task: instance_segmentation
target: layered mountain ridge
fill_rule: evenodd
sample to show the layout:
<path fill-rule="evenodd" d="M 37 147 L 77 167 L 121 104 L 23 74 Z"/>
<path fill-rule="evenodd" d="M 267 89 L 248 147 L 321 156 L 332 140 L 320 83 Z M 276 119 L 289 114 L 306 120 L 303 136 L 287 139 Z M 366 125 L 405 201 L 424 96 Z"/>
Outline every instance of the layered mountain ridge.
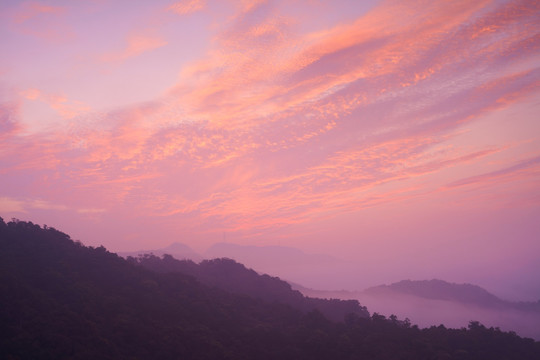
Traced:
<path fill-rule="evenodd" d="M 407 321 L 375 314 L 369 318 L 352 313 L 347 315 L 343 322 L 330 321 L 317 310 L 304 312 L 277 301 L 268 301 L 207 285 L 192 276 L 175 271 L 157 271 L 124 259 L 102 247 L 94 248 L 82 245 L 56 229 L 16 220 L 6 223 L 0 217 L 0 358 L 11 359 L 251 359 L 382 359 L 454 358 L 471 359 L 537 359 L 540 354 L 540 343 L 475 322 L 462 329 L 448 329 L 443 326 L 421 329 Z M 245 273 L 246 269 L 236 262 L 221 261 L 207 263 L 210 268 L 219 269 L 224 265 Z"/>

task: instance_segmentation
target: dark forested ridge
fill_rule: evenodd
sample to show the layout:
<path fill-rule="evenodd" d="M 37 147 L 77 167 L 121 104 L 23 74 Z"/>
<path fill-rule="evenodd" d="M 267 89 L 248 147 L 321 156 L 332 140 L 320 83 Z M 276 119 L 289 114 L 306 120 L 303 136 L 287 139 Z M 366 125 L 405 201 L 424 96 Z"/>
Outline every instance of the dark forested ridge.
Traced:
<path fill-rule="evenodd" d="M 375 314 L 368 319 L 351 313 L 344 322 L 332 322 L 316 310 L 305 314 L 289 306 L 228 292 L 202 284 L 193 277 L 179 273 L 159 273 L 129 262 L 102 248 L 86 247 L 73 241 L 65 234 L 52 228 L 41 227 L 30 222 L 14 221 L 7 223 L 0 219 L 0 359 L 7 359 L 521 359 L 540 359 L 540 343 L 473 322 L 468 329 L 448 329 L 441 326 L 423 329 L 392 317 L 388 318 Z"/>
<path fill-rule="evenodd" d="M 299 291 L 293 290 L 288 283 L 277 278 L 265 274 L 260 275 L 252 269 L 248 269 L 243 265 L 231 259 L 223 258 L 203 261 L 198 264 L 190 260 L 178 260 L 169 255 L 165 255 L 161 258 L 153 255 L 146 255 L 136 258 L 128 258 L 128 260 L 142 265 L 152 270 L 163 273 L 178 272 L 193 276 L 203 284 L 239 294 L 246 295 L 269 302 L 277 302 L 289 305 L 306 313 L 317 309 L 332 321 L 343 321 L 345 316 L 352 313 L 360 317 L 369 317 L 369 313 L 365 307 L 360 306 L 357 300 L 322 299 L 305 297 Z"/>

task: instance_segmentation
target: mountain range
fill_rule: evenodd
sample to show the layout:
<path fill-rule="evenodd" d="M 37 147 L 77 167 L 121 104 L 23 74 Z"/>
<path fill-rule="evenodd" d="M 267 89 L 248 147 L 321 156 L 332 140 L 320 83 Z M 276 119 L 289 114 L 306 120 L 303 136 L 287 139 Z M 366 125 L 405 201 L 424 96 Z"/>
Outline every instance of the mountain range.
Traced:
<path fill-rule="evenodd" d="M 211 261 L 196 266 L 165 256 L 161 258 L 149 256 L 151 266 L 134 258 L 124 259 L 102 247 L 93 248 L 74 241 L 66 234 L 53 228 L 16 220 L 6 223 L 0 217 L 0 359 L 196 359 L 427 359 L 538 359 L 540 355 L 540 342 L 473 322 L 463 329 L 450 329 L 440 326 L 423 329 L 406 320 L 375 314 L 367 316 L 357 302 L 329 301 L 324 304 L 354 304 L 358 311 L 347 314 L 342 321 L 331 321 L 319 310 L 300 309 L 280 300 L 281 295 L 271 298 L 272 291 L 261 291 L 268 285 L 283 292 L 300 296 L 282 283 L 257 274 L 238 263 L 228 260 Z M 248 295 L 242 287 L 253 287 L 259 291 L 259 296 Z M 181 271 L 181 266 L 191 267 L 196 277 Z M 246 282 L 235 287 L 234 281 Z"/>

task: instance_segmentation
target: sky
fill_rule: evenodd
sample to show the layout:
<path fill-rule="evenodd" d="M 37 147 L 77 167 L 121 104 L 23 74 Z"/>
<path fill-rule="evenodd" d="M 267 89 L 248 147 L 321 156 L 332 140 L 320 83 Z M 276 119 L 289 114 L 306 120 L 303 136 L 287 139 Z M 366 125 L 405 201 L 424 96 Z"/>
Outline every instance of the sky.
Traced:
<path fill-rule="evenodd" d="M 119 0 L 39 1 L 5 0 L 0 3 L 0 217 L 15 218 L 55 227 L 90 246 L 103 245 L 112 251 L 155 249 L 179 241 L 200 252 L 216 242 L 295 247 L 311 253 L 324 253 L 363 265 L 364 277 L 374 273 L 388 281 L 439 278 L 451 281 L 471 282 L 532 299 L 540 299 L 540 125 L 540 2 L 534 1 L 493 0 L 285 1 L 245 0 L 123 1 Z"/>

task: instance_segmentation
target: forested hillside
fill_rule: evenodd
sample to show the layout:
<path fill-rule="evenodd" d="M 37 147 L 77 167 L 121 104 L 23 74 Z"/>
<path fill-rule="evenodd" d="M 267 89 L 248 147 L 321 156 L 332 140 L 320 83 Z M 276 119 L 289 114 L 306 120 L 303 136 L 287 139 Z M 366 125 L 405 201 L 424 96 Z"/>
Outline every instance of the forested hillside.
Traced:
<path fill-rule="evenodd" d="M 350 314 L 343 323 L 330 321 L 317 311 L 305 314 L 289 306 L 236 294 L 202 284 L 193 277 L 179 273 L 159 273 L 129 262 L 102 248 L 86 247 L 71 240 L 69 236 L 55 229 L 15 220 L 7 223 L 0 219 L 0 358 L 5 359 L 447 359 L 539 359 L 540 343 L 473 323 L 466 329 L 448 329 L 441 327 L 422 329 L 393 317 L 388 319 L 376 314 L 368 318 Z"/>
<path fill-rule="evenodd" d="M 331 320 L 338 321 L 343 321 L 345 316 L 352 313 L 361 317 L 369 317 L 369 313 L 365 307 L 360 306 L 357 300 L 322 299 L 305 297 L 299 291 L 293 290 L 288 283 L 279 279 L 266 274 L 260 275 L 233 260 L 224 258 L 203 261 L 198 264 L 190 260 L 178 260 L 169 255 L 165 255 L 161 258 L 151 255 L 147 255 L 136 258 L 128 258 L 129 261 L 140 264 L 152 270 L 165 273 L 176 272 L 187 274 L 193 276 L 203 284 L 235 293 L 242 294 L 270 302 L 278 302 L 289 305 L 304 312 L 318 310 Z"/>

